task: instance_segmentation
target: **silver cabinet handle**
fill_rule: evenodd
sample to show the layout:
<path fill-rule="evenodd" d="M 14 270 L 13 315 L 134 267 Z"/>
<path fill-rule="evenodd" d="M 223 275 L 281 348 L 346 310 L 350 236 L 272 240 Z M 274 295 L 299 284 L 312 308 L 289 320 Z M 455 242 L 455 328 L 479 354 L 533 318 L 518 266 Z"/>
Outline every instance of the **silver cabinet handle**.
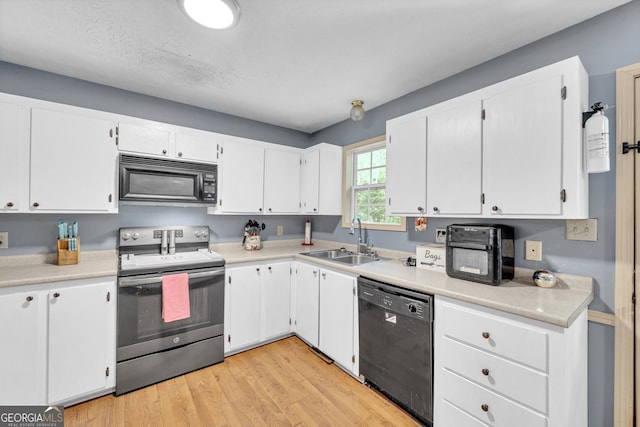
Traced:
<path fill-rule="evenodd" d="M 438 211 L 439 213 L 439 208 L 437 207 L 433 207 L 433 212 L 437 213 Z"/>
<path fill-rule="evenodd" d="M 38 202 L 34 202 L 33 205 L 33 207 L 39 207 L 39 203 Z"/>
<path fill-rule="evenodd" d="M 166 148 L 165 150 L 164 148 L 162 151 L 162 154 L 166 154 L 167 152 Z"/>
<path fill-rule="evenodd" d="M 13 207 L 14 205 L 14 203 L 13 202 L 9 202 L 5 205 L 8 207 Z"/>
<path fill-rule="evenodd" d="M 27 296 L 26 299 L 27 302 L 29 302 L 33 301 L 33 297 L 31 296 Z"/>
<path fill-rule="evenodd" d="M 499 210 L 498 206 L 492 206 L 492 211 L 497 212 Z"/>
<path fill-rule="evenodd" d="M 183 153 L 182 152 L 178 152 L 178 156 L 181 157 L 182 157 Z"/>
<path fill-rule="evenodd" d="M 60 297 L 60 293 L 57 292 L 53 294 L 54 299 L 55 298 L 59 298 Z"/>

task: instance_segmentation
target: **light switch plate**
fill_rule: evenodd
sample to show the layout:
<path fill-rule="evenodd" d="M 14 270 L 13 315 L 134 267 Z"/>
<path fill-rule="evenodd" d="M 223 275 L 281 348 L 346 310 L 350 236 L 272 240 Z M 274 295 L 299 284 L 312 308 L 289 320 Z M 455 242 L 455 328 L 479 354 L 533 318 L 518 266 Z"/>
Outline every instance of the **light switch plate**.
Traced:
<path fill-rule="evenodd" d="M 435 239 L 436 243 L 446 243 L 446 228 L 436 228 L 436 237 Z"/>
<path fill-rule="evenodd" d="M 526 248 L 525 249 L 525 259 L 533 261 L 542 261 L 542 241 L 533 241 L 527 240 L 525 243 Z"/>
<path fill-rule="evenodd" d="M 597 219 L 571 220 L 569 218 L 566 222 L 566 240 L 594 241 L 597 241 Z"/>
<path fill-rule="evenodd" d="M 278 225 L 280 226 L 277 226 L 277 236 L 282 236 L 284 233 L 284 229 L 282 225 Z"/>
<path fill-rule="evenodd" d="M 9 240 L 8 242 L 9 237 L 9 233 L 7 232 L 0 232 L 0 249 L 7 248 L 9 247 Z"/>

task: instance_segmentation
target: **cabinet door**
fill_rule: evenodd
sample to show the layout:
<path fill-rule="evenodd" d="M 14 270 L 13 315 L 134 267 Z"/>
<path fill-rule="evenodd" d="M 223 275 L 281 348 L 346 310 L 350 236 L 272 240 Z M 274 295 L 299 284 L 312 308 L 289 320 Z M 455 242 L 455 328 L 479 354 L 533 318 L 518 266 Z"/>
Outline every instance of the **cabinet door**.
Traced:
<path fill-rule="evenodd" d="M 117 172 L 116 163 L 117 151 L 114 139 L 109 135 L 114 126 L 109 121 L 62 112 L 33 109 L 31 128 L 31 161 L 30 203 L 32 211 L 117 211 L 117 197 L 116 190 Z"/>
<path fill-rule="evenodd" d="M 427 215 L 480 215 L 482 211 L 481 195 L 482 191 L 482 134 L 481 103 L 480 100 L 448 110 L 429 115 L 427 135 Z"/>
<path fill-rule="evenodd" d="M 387 177 L 386 188 L 388 199 L 387 210 L 388 214 L 401 214 L 414 215 L 422 213 L 426 205 L 426 183 L 427 118 L 422 117 L 400 122 L 389 122 L 387 126 Z"/>
<path fill-rule="evenodd" d="M 302 213 L 319 213 L 319 204 L 320 158 L 320 150 L 313 150 L 311 151 L 306 151 L 302 154 L 301 175 L 301 187 L 300 196 Z"/>
<path fill-rule="evenodd" d="M 356 279 L 350 276 L 326 270 L 321 270 L 320 288 L 319 349 L 340 365 L 352 371 L 355 363 L 354 342 L 354 304 Z"/>
<path fill-rule="evenodd" d="M 252 266 L 227 269 L 228 306 L 224 308 L 228 315 L 228 322 L 225 323 L 227 351 L 233 351 L 260 342 L 260 268 Z"/>
<path fill-rule="evenodd" d="M 289 333 L 291 328 L 291 307 L 290 303 L 291 299 L 291 262 L 278 263 L 270 264 L 260 267 L 260 275 L 262 279 L 261 288 L 262 320 L 262 340 L 268 340 Z"/>
<path fill-rule="evenodd" d="M 483 177 L 485 184 L 485 214 L 526 215 L 560 215 L 562 211 L 561 193 L 562 187 L 562 105 L 563 101 L 561 97 L 562 77 L 558 75 L 517 89 L 504 92 L 484 101 L 485 117 L 484 126 L 484 162 Z"/>
<path fill-rule="evenodd" d="M 318 197 L 319 213 L 325 215 L 342 215 L 343 183 L 343 151 L 342 147 L 324 143 L 320 143 L 319 146 L 320 159 L 319 172 Z"/>
<path fill-rule="evenodd" d="M 238 213 L 262 213 L 263 199 L 264 157 L 264 148 L 257 144 L 249 142 L 225 141 L 221 158 L 220 175 L 219 184 L 221 188 L 218 203 L 218 207 L 221 212 Z"/>
<path fill-rule="evenodd" d="M 119 142 L 118 144 L 119 150 L 143 154 L 148 154 L 156 156 L 170 156 L 170 145 L 171 133 L 167 130 L 150 126 L 137 125 L 126 123 L 120 123 L 118 126 Z"/>
<path fill-rule="evenodd" d="M 110 322 L 115 322 L 115 306 L 113 297 L 115 290 L 115 280 L 55 290 L 48 292 L 49 319 L 48 404 L 58 403 L 67 399 L 94 391 L 103 389 L 108 386 L 108 376 L 115 374 L 110 366 L 110 352 L 116 351 L 108 345 L 115 328 Z"/>
<path fill-rule="evenodd" d="M 265 149 L 265 156 L 264 185 L 264 208 L 266 213 L 298 213 L 300 209 L 300 202 L 299 198 L 300 190 L 300 156 L 299 152 L 273 149 Z"/>
<path fill-rule="evenodd" d="M 4 405 L 31 405 L 44 404 L 46 400 L 45 392 L 46 358 L 46 307 L 44 303 L 46 293 L 29 292 L 11 294 L 0 296 L 0 333 L 3 343 L 0 348 L 0 402 Z"/>
<path fill-rule="evenodd" d="M 300 263 L 296 263 L 296 321 L 295 326 L 296 334 L 314 347 L 318 347 L 319 303 L 319 268 L 308 264 Z"/>
<path fill-rule="evenodd" d="M 22 184 L 28 180 L 28 169 L 24 170 L 22 159 L 22 144 L 25 143 L 22 138 L 21 126 L 23 110 L 21 106 L 9 104 L 0 104 L 0 153 L 3 153 L 0 157 L 0 212 L 6 212 L 17 211 L 22 207 L 22 203 L 27 201 L 22 196 L 24 189 Z"/>
<path fill-rule="evenodd" d="M 175 137 L 176 157 L 195 161 L 208 162 L 216 162 L 218 150 L 216 144 L 218 143 L 213 134 L 206 132 L 200 132 L 192 131 L 188 132 L 177 132 Z"/>

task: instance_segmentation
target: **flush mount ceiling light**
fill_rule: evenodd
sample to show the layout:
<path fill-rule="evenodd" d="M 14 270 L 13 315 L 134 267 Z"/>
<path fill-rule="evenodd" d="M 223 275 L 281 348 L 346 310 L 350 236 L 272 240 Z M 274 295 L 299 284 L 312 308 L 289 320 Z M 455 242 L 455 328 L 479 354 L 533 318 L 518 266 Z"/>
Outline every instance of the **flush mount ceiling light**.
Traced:
<path fill-rule="evenodd" d="M 352 107 L 350 111 L 350 117 L 353 121 L 357 121 L 362 120 L 365 114 L 365 111 L 363 107 L 364 102 L 361 100 L 354 100 L 352 102 L 351 101 Z"/>
<path fill-rule="evenodd" d="M 177 0 L 189 18 L 201 25 L 213 29 L 222 29 L 229 28 L 235 25 L 239 18 L 240 10 L 238 5 L 235 0 Z"/>

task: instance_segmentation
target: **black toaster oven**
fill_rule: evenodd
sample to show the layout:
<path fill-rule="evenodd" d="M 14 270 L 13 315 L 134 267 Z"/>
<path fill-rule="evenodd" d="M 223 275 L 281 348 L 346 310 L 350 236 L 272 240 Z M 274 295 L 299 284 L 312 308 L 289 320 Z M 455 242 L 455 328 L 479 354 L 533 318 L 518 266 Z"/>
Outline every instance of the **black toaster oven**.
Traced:
<path fill-rule="evenodd" d="M 503 281 L 514 279 L 514 231 L 512 227 L 504 225 L 480 224 L 452 224 L 447 227 L 446 250 L 446 273 L 451 277 L 498 286 Z"/>

